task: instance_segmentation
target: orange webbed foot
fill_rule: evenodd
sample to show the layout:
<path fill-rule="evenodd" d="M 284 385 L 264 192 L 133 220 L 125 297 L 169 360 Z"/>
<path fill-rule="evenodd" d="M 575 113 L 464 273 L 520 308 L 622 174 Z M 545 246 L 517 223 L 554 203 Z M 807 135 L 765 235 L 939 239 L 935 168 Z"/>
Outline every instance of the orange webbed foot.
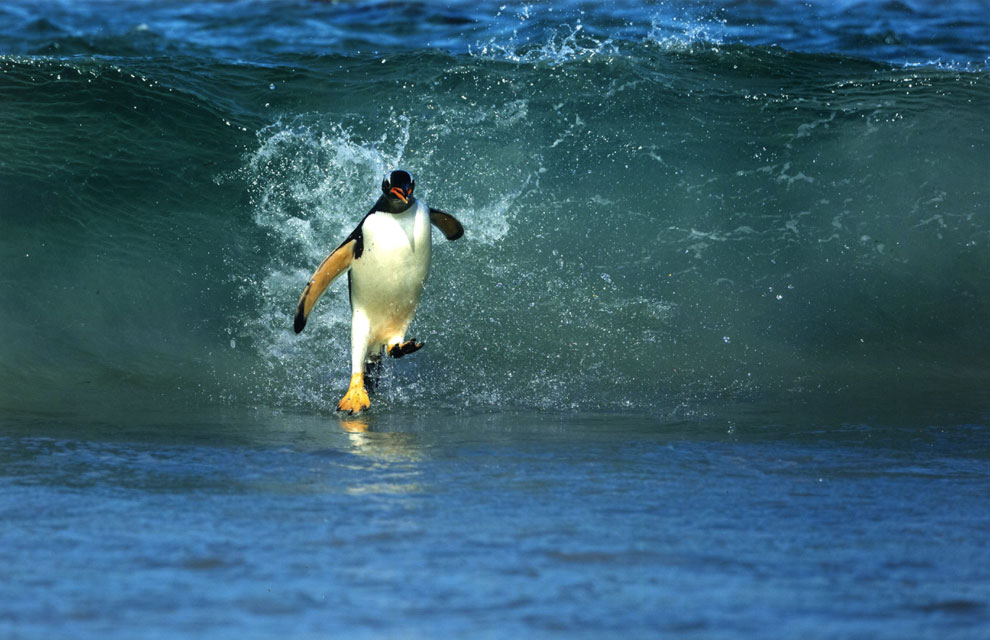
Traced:
<path fill-rule="evenodd" d="M 345 411 L 351 414 L 356 414 L 370 407 L 370 399 L 364 385 L 364 377 L 363 373 L 356 373 L 352 375 L 349 387 L 346 393 L 337 406 L 337 411 Z"/>

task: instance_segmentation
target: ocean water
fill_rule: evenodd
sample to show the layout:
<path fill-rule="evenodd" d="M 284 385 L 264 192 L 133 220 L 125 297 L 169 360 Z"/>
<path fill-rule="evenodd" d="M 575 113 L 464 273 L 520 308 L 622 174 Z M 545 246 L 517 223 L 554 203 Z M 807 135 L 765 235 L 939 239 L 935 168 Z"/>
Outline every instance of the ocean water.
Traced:
<path fill-rule="evenodd" d="M 985 0 L 519 3 L 14 1 L 0 7 L 0 636 L 13 638 L 612 637 L 990 638 L 990 9 Z M 370 411 L 354 419 L 333 411 L 349 377 L 349 310 L 343 281 L 326 292 L 302 335 L 291 331 L 295 304 L 308 276 L 374 203 L 382 174 L 398 166 L 415 173 L 419 198 L 460 218 L 467 235 L 451 244 L 436 233 L 432 275 L 410 334 L 427 347 L 387 366 Z"/>

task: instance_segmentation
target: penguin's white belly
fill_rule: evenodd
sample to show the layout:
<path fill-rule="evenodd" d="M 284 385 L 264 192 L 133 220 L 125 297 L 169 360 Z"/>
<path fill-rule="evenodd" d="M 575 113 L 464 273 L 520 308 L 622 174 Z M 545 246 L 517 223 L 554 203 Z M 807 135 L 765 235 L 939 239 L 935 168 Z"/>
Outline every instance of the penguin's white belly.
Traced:
<path fill-rule="evenodd" d="M 354 322 L 367 323 L 368 331 L 366 349 L 372 350 L 393 340 L 402 338 L 413 316 L 422 294 L 429 271 L 431 254 L 431 233 L 428 208 L 418 202 L 403 214 L 375 213 L 366 218 L 362 225 L 363 247 L 362 255 L 352 263 L 350 280 L 352 312 Z"/>

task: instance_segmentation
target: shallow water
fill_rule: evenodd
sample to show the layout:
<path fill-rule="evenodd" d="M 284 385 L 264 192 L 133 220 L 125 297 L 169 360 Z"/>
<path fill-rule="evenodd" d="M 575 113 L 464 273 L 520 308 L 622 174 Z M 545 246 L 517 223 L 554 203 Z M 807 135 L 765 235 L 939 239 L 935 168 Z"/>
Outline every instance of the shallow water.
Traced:
<path fill-rule="evenodd" d="M 23 424 L 1 439 L 0 535 L 5 563 L 1 628 L 7 637 L 50 637 L 71 628 L 73 637 L 451 637 L 605 637 L 620 633 L 642 638 L 668 633 L 692 637 L 981 637 L 990 619 L 990 576 L 987 563 L 988 434 L 985 424 L 890 426 L 823 424 L 807 416 L 740 416 L 735 420 L 663 421 L 623 415 L 444 414 L 353 420 L 307 415 L 253 413 L 134 425 Z"/>

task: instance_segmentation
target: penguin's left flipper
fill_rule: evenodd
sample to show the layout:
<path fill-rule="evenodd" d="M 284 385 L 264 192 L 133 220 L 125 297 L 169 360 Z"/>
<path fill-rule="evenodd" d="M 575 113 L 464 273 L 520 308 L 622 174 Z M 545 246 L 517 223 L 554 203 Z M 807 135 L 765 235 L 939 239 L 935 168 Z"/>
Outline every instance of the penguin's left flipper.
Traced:
<path fill-rule="evenodd" d="M 449 241 L 453 241 L 458 239 L 464 235 L 464 230 L 462 225 L 456 218 L 449 214 L 440 210 L 431 207 L 429 210 L 430 220 L 432 224 L 441 230 Z"/>
<path fill-rule="evenodd" d="M 393 358 L 400 358 L 405 355 L 410 354 L 418 350 L 424 346 L 424 344 L 415 340 L 411 340 L 398 344 L 392 345 L 388 350 L 388 355 Z"/>
<path fill-rule="evenodd" d="M 302 293 L 298 303 L 294 321 L 294 333 L 300 333 L 306 325 L 308 316 L 320 297 L 333 281 L 350 267 L 355 255 L 357 240 L 350 236 L 345 242 L 329 255 L 316 270 Z"/>

